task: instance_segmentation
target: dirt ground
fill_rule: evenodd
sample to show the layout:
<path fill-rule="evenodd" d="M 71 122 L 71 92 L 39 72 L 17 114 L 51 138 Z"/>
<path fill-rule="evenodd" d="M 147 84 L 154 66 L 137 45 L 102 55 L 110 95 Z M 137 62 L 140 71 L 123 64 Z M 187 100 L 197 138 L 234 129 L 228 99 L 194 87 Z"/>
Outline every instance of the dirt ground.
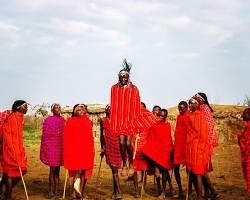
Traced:
<path fill-rule="evenodd" d="M 246 187 L 245 181 L 242 175 L 240 160 L 239 149 L 237 145 L 229 145 L 225 146 L 221 146 L 216 149 L 213 159 L 214 170 L 210 175 L 211 179 L 222 199 L 234 200 L 238 199 L 241 200 L 246 199 L 246 193 L 245 189 Z M 47 188 L 48 182 L 48 168 L 39 161 L 39 145 L 34 145 L 30 147 L 27 147 L 27 151 L 29 158 L 28 174 L 24 176 L 30 200 L 41 200 L 46 198 L 48 192 Z M 97 188 L 97 196 L 96 193 L 96 180 L 97 170 L 100 162 L 99 153 L 96 153 L 95 170 L 94 176 L 92 178 L 87 184 L 86 191 L 90 199 L 94 199 L 96 197 L 99 199 L 111 199 L 112 188 L 111 173 L 104 160 L 101 169 L 100 183 Z M 121 187 L 124 195 L 124 199 L 134 199 L 134 190 L 132 182 L 128 182 L 125 178 L 121 178 Z M 156 185 L 154 185 L 153 178 L 149 176 L 146 191 L 147 194 L 143 196 L 143 199 L 156 199 Z M 19 200 L 26 199 L 22 183 L 20 182 L 13 192 L 14 194 L 14 199 Z M 64 169 L 61 170 L 60 192 L 63 193 L 63 188 L 65 173 Z M 185 170 L 183 167 L 181 170 L 184 188 L 186 188 L 187 175 L 185 174 Z M 173 181 L 175 190 L 177 191 L 175 180 Z M 66 192 L 66 198 L 70 194 L 68 189 Z M 70 188 L 68 184 L 66 188 Z"/>

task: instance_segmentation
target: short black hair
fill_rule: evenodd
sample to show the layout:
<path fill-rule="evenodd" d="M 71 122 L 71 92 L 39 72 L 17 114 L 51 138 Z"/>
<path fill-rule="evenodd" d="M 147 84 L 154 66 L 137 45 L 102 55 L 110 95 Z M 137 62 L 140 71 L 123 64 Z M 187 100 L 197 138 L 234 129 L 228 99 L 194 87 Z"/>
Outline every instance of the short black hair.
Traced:
<path fill-rule="evenodd" d="M 168 110 L 166 109 L 161 109 L 161 112 L 164 112 L 167 117 L 168 115 Z"/>
<path fill-rule="evenodd" d="M 178 105 L 178 106 L 181 105 L 185 105 L 183 106 L 187 108 L 188 107 L 188 103 L 185 101 L 180 101 Z"/>
<path fill-rule="evenodd" d="M 25 103 L 27 102 L 23 100 L 17 100 L 13 103 L 12 107 L 12 111 L 14 112 L 18 112 L 20 108 L 20 106 L 24 104 Z"/>
<path fill-rule="evenodd" d="M 141 102 L 141 105 L 145 108 L 146 108 L 146 104 L 143 102 Z"/>
<path fill-rule="evenodd" d="M 155 108 L 159 108 L 161 111 L 161 107 L 159 105 L 155 105 L 153 108 L 154 111 Z"/>

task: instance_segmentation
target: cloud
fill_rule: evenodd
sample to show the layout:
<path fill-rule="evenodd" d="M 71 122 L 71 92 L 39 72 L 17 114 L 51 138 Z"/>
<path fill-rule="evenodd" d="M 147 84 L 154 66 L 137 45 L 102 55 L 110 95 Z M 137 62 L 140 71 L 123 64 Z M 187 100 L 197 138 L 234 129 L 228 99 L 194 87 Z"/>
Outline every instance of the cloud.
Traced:
<path fill-rule="evenodd" d="M 113 23 L 116 25 L 123 25 L 127 24 L 128 20 L 128 16 L 123 13 L 122 10 L 119 9 L 114 7 L 102 5 L 99 4 L 101 3 L 93 3 L 93 2 L 86 5 L 79 7 L 77 10 L 80 16 L 84 16 L 89 18 L 93 18 L 105 23 L 106 22 Z"/>
<path fill-rule="evenodd" d="M 55 18 L 53 19 L 52 19 L 49 25 L 51 29 L 53 29 L 61 33 L 62 34 L 68 34 L 77 36 L 79 39 L 82 38 L 87 38 L 93 40 L 93 41 L 97 39 L 97 40 L 101 42 L 105 42 L 106 44 L 115 45 L 127 45 L 129 42 L 129 38 L 123 34 L 117 31 L 110 29 L 106 29 L 100 26 L 99 26 L 82 21 L 63 19 Z"/>
<path fill-rule="evenodd" d="M 186 52 L 182 53 L 175 54 L 172 56 L 176 59 L 179 59 L 192 60 L 199 58 L 201 55 L 199 53 L 195 52 Z"/>
<path fill-rule="evenodd" d="M 19 32 L 19 28 L 16 26 L 12 24 L 2 21 L 0 21 L 0 39 L 1 45 L 0 50 L 4 50 L 2 51 L 8 50 L 12 50 L 16 49 L 19 45 L 19 39 L 20 37 Z"/>

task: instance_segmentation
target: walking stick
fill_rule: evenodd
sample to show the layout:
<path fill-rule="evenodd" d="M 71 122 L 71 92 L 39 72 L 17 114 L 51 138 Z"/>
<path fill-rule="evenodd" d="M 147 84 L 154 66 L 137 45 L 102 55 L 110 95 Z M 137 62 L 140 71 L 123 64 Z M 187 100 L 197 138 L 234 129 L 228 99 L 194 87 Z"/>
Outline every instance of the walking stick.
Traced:
<path fill-rule="evenodd" d="M 147 171 L 145 170 L 144 169 L 143 176 L 142 184 L 141 191 L 141 199 L 142 199 L 144 191 L 144 187 L 145 177 L 147 175 Z"/>
<path fill-rule="evenodd" d="M 139 132 L 136 136 L 135 145 L 135 147 L 133 155 L 133 161 L 135 158 L 138 145 L 139 136 Z"/>
<path fill-rule="evenodd" d="M 100 162 L 97 175 L 96 182 L 96 187 L 95 196 L 97 199 L 97 189 L 100 176 L 101 167 L 103 158 L 103 157 L 102 155 Z"/>
<path fill-rule="evenodd" d="M 188 200 L 189 196 L 189 185 L 190 173 L 190 169 L 188 172 L 187 186 L 186 200 Z"/>
<path fill-rule="evenodd" d="M 21 168 L 19 165 L 19 169 L 21 177 L 23 184 L 25 192 L 26 198 L 28 200 L 29 200 L 28 193 L 27 194 L 26 184 L 25 184 L 22 172 Z"/>
<path fill-rule="evenodd" d="M 61 198 L 65 199 L 66 190 L 66 186 L 68 177 L 68 170 L 66 170 L 65 177 L 64 188 L 63 193 L 63 197 Z"/>

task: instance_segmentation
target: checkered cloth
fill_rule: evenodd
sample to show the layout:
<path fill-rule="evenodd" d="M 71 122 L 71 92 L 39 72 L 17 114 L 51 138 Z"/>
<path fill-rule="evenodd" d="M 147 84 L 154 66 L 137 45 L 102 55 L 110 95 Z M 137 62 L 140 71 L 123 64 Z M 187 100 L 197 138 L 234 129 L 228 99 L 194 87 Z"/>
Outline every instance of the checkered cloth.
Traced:
<path fill-rule="evenodd" d="M 117 134 L 113 134 L 111 133 L 110 122 L 109 118 L 106 117 L 102 119 L 104 133 L 105 151 L 106 160 L 107 164 L 118 168 L 121 168 L 122 159 L 121 157 L 119 141 L 119 137 Z"/>
<path fill-rule="evenodd" d="M 63 130 L 65 122 L 64 118 L 62 117 L 54 116 L 50 116 L 44 121 L 43 126 L 42 135 L 40 153 L 40 160 L 45 164 L 49 166 L 62 166 L 63 164 Z"/>
<path fill-rule="evenodd" d="M 209 105 L 203 104 L 202 104 L 200 108 L 200 110 L 204 113 L 206 118 L 208 122 L 209 135 L 208 136 L 209 144 L 209 148 L 211 156 L 212 156 L 214 148 L 218 147 L 219 143 L 218 142 L 218 138 L 217 134 L 215 121 L 211 112 L 208 106 Z"/>

